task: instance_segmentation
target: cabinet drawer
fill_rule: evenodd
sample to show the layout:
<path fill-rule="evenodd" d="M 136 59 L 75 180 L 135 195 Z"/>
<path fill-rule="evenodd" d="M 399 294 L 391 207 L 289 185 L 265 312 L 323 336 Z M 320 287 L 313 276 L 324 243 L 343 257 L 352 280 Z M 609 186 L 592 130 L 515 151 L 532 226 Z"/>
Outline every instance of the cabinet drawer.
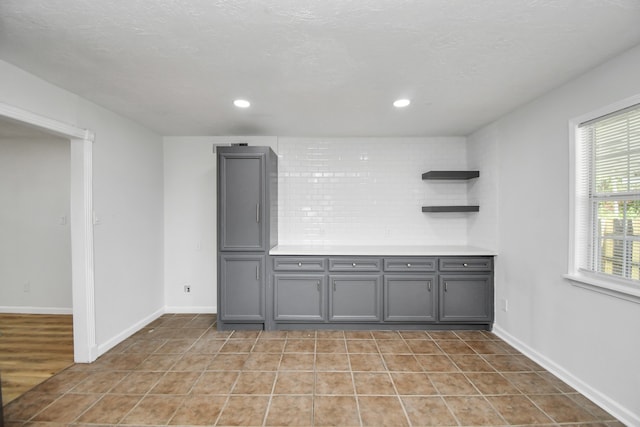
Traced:
<path fill-rule="evenodd" d="M 477 258 L 463 258 L 439 258 L 439 271 L 492 271 L 492 259 L 487 257 Z"/>
<path fill-rule="evenodd" d="M 315 257 L 273 257 L 273 267 L 274 271 L 324 271 L 326 263 L 325 258 Z"/>
<path fill-rule="evenodd" d="M 383 262 L 385 272 L 400 272 L 404 271 L 409 272 L 415 271 L 416 272 L 428 272 L 436 270 L 436 262 L 435 258 L 385 258 Z"/>
<path fill-rule="evenodd" d="M 365 271 L 380 271 L 381 267 L 381 260 L 378 258 L 348 258 L 329 258 L 329 271 L 356 271 L 360 272 Z"/>

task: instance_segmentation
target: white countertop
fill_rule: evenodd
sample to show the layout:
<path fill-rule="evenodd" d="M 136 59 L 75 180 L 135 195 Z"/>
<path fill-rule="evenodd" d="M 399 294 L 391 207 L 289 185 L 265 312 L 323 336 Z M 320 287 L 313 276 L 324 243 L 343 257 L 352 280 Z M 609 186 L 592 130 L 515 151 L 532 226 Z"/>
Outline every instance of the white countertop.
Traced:
<path fill-rule="evenodd" d="M 283 245 L 277 245 L 269 251 L 269 255 L 312 255 L 321 256 L 325 255 L 372 256 L 493 256 L 497 255 L 497 251 L 471 246 L 441 245 L 437 246 L 421 245 L 409 245 L 405 246 L 391 245 Z"/>

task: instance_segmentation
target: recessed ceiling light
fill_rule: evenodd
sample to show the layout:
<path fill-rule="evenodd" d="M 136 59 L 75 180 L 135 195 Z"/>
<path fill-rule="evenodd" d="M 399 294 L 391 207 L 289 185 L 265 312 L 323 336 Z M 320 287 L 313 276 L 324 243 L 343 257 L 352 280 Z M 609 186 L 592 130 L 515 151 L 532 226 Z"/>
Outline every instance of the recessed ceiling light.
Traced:
<path fill-rule="evenodd" d="M 408 106 L 411 102 L 409 99 L 397 99 L 393 104 L 395 107 L 400 108 Z"/>
<path fill-rule="evenodd" d="M 251 105 L 249 101 L 241 99 L 236 99 L 238 100 L 234 100 L 234 104 L 236 107 L 243 108 L 247 108 Z"/>

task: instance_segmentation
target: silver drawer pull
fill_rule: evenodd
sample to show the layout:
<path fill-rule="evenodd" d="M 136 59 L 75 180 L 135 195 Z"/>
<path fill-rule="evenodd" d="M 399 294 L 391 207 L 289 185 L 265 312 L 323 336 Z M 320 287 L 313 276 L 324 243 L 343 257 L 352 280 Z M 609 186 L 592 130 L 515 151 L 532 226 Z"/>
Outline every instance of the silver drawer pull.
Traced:
<path fill-rule="evenodd" d="M 428 292 L 431 292 L 431 282 L 429 282 L 428 285 Z"/>
<path fill-rule="evenodd" d="M 317 290 L 319 293 L 321 289 L 320 288 L 321 284 L 319 280 L 317 283 Z"/>
<path fill-rule="evenodd" d="M 356 263 L 353 263 L 352 266 L 355 267 L 356 267 Z"/>
<path fill-rule="evenodd" d="M 256 204 L 256 223 L 259 223 L 260 221 L 260 204 Z"/>
<path fill-rule="evenodd" d="M 259 266 L 256 266 L 256 270 L 255 268 L 256 274 L 256 280 L 259 280 Z"/>
<path fill-rule="evenodd" d="M 463 263 L 464 268 L 465 267 L 468 267 L 468 264 L 467 263 Z"/>
<path fill-rule="evenodd" d="M 302 264 L 300 261 L 298 264 L 298 267 L 301 267 L 302 265 Z"/>
<path fill-rule="evenodd" d="M 410 268 L 411 266 L 411 264 L 409 263 L 407 263 L 407 267 Z"/>

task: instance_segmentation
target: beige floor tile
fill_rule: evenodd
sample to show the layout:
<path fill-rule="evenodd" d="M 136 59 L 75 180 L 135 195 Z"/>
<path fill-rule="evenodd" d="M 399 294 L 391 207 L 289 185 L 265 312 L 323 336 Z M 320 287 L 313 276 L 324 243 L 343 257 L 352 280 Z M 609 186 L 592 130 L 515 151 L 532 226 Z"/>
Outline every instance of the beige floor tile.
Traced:
<path fill-rule="evenodd" d="M 346 340 L 347 347 L 348 353 L 372 353 L 376 354 L 379 352 L 375 340 Z"/>
<path fill-rule="evenodd" d="M 315 340 L 309 339 L 287 339 L 286 344 L 284 348 L 284 352 L 291 353 L 313 353 L 315 350 Z"/>
<path fill-rule="evenodd" d="M 280 364 L 281 357 L 281 353 L 256 353 L 254 352 L 249 355 L 242 369 L 248 370 L 265 371 L 277 371 Z"/>
<path fill-rule="evenodd" d="M 163 377 L 164 373 L 162 372 L 135 372 L 131 372 L 131 373 L 110 390 L 110 393 L 125 394 L 145 394 Z"/>
<path fill-rule="evenodd" d="M 232 394 L 252 394 L 269 395 L 272 391 L 276 376 L 276 372 L 261 372 L 245 371 L 240 373 L 240 374 L 232 391 Z"/>
<path fill-rule="evenodd" d="M 462 425 L 469 426 L 491 426 L 504 425 L 505 421 L 493 408 L 485 398 L 481 396 L 448 396 L 444 398 L 450 410 Z"/>
<path fill-rule="evenodd" d="M 32 419 L 35 421 L 58 423 L 69 423 L 73 421 L 98 400 L 102 396 L 97 394 L 82 394 L 68 393 L 58 399 Z"/>
<path fill-rule="evenodd" d="M 314 426 L 360 426 L 360 421 L 358 407 L 355 396 L 316 396 L 314 399 Z"/>
<path fill-rule="evenodd" d="M 424 397 L 402 396 L 401 398 L 412 426 L 457 426 L 458 424 L 455 418 L 441 397 Z"/>
<path fill-rule="evenodd" d="M 280 365 L 278 370 L 297 370 L 308 371 L 314 369 L 315 361 L 315 355 L 312 353 L 284 353 L 282 357 Z"/>
<path fill-rule="evenodd" d="M 217 395 L 226 395 L 230 393 L 237 380 L 240 373 L 239 371 L 207 371 L 202 374 L 192 388 L 190 392 L 192 394 Z"/>
<path fill-rule="evenodd" d="M 479 394 L 478 392 L 471 382 L 466 378 L 464 374 L 454 373 L 436 373 L 428 375 L 433 384 L 441 395 L 474 395 Z"/>
<path fill-rule="evenodd" d="M 128 412 L 142 399 L 143 395 L 105 395 L 89 409 L 80 416 L 77 421 L 80 423 L 101 424 L 118 424 Z"/>
<path fill-rule="evenodd" d="M 300 427 L 313 425 L 313 398 L 310 396 L 273 396 L 269 408 L 265 425 L 268 426 L 298 426 Z"/>
<path fill-rule="evenodd" d="M 269 401 L 269 396 L 230 396 L 228 401 L 221 414 L 216 425 L 225 426 L 262 426 Z"/>
<path fill-rule="evenodd" d="M 298 371 L 282 371 L 278 372 L 274 390 L 274 394 L 305 395 L 314 393 L 314 386 L 315 376 L 314 372 Z"/>
<path fill-rule="evenodd" d="M 349 358 L 347 354 L 335 353 L 317 353 L 316 356 L 316 371 L 348 371 L 350 368 Z"/>
<path fill-rule="evenodd" d="M 386 365 L 389 371 L 406 372 L 422 372 L 423 368 L 422 366 L 413 355 L 399 354 L 384 354 L 383 357 Z"/>
<path fill-rule="evenodd" d="M 390 374 L 396 387 L 398 394 L 403 395 L 424 395 L 426 396 L 439 394 L 438 392 L 432 383 L 427 374 L 423 373 L 408 373 L 394 372 Z"/>
<path fill-rule="evenodd" d="M 386 369 L 381 356 L 377 354 L 349 354 L 350 366 L 353 371 L 386 371 Z"/>
<path fill-rule="evenodd" d="M 551 395 L 537 394 L 528 396 L 536 405 L 556 422 L 561 423 L 585 423 L 597 421 L 596 417 L 571 399 L 565 395 L 557 394 Z"/>
<path fill-rule="evenodd" d="M 397 396 L 358 396 L 358 402 L 363 426 L 389 426 L 393 427 L 410 426 L 402 406 Z"/>
<path fill-rule="evenodd" d="M 518 394 L 520 393 L 517 388 L 512 385 L 505 377 L 497 373 L 466 373 L 466 378 L 471 381 L 482 394 L 489 395 L 501 395 Z"/>
<path fill-rule="evenodd" d="M 536 424 L 549 424 L 554 422 L 541 411 L 526 397 L 522 395 L 512 395 L 508 396 L 490 396 L 486 398 L 508 423 L 517 425 Z"/>
<path fill-rule="evenodd" d="M 364 372 L 356 372 L 352 374 L 355 385 L 355 390 L 358 395 L 395 395 L 396 393 L 394 386 L 388 373 Z"/>
<path fill-rule="evenodd" d="M 346 353 L 346 344 L 344 339 L 316 339 L 316 353 Z"/>
<path fill-rule="evenodd" d="M 316 372 L 315 389 L 315 393 L 325 395 L 334 395 L 353 394 L 355 393 L 352 375 L 350 372 Z"/>
<path fill-rule="evenodd" d="M 200 376 L 200 373 L 196 372 L 167 372 L 164 376 L 159 379 L 155 386 L 151 389 L 150 394 L 167 394 L 171 395 L 182 394 L 187 394 Z"/>
<path fill-rule="evenodd" d="M 452 361 L 448 356 L 442 355 L 415 355 L 416 360 L 419 362 L 425 372 L 459 372 L 458 368 Z"/>
<path fill-rule="evenodd" d="M 213 425 L 218 418 L 227 400 L 227 396 L 209 396 L 200 395 L 196 396 L 186 396 L 180 407 L 176 410 L 169 423 L 171 425 L 195 426 L 202 425 Z"/>

